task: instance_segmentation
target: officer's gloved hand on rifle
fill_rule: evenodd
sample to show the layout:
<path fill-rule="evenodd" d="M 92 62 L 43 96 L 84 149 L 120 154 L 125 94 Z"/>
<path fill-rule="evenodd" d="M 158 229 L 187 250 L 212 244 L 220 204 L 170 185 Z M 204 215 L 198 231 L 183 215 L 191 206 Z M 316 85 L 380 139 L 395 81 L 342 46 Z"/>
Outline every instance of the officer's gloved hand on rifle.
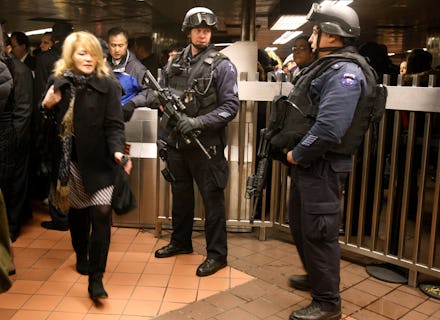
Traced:
<path fill-rule="evenodd" d="M 147 107 L 149 107 L 151 109 L 159 109 L 160 105 L 162 104 L 156 91 L 152 90 L 151 89 L 148 93 L 146 103 L 147 101 Z"/>
<path fill-rule="evenodd" d="M 130 101 L 128 102 L 122 106 L 123 116 L 124 122 L 126 122 L 130 120 L 134 112 L 135 106 L 134 102 Z"/>
<path fill-rule="evenodd" d="M 183 114 L 181 118 L 177 123 L 176 126 L 177 131 L 184 135 L 186 135 L 193 131 L 195 131 L 202 130 L 204 126 L 202 120 L 198 118 L 189 117 Z"/>

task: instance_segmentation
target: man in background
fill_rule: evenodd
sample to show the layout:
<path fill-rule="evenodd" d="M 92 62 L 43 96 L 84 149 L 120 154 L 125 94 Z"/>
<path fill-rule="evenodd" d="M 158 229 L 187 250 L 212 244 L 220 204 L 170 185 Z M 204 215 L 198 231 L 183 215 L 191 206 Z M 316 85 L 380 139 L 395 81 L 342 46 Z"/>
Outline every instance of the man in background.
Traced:
<path fill-rule="evenodd" d="M 129 121 L 134 113 L 134 109 L 140 107 L 147 107 L 147 102 L 146 97 L 147 89 L 145 84 L 143 84 L 144 76 L 147 70 L 145 67 L 128 48 L 128 35 L 127 31 L 120 27 L 113 27 L 108 32 L 108 38 L 109 56 L 107 60 L 120 83 L 123 90 L 123 94 L 121 98 L 122 112 L 123 110 L 124 121 Z"/>
<path fill-rule="evenodd" d="M 153 44 L 151 37 L 147 36 L 143 36 L 135 39 L 134 44 L 134 52 L 136 56 L 143 65 L 157 78 L 157 71 L 159 67 L 159 63 L 156 55 L 152 52 Z"/>

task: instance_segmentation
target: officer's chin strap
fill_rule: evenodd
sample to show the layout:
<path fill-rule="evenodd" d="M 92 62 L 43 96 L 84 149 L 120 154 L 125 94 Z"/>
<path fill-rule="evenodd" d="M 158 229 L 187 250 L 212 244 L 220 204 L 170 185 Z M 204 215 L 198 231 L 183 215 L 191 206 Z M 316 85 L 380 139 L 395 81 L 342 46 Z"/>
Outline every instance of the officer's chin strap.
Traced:
<path fill-rule="evenodd" d="M 315 59 L 318 59 L 319 57 L 319 52 L 331 52 L 340 49 L 340 47 L 320 47 L 320 43 L 322 32 L 321 28 L 318 29 L 317 47 L 315 51 L 314 50 Z"/>
<path fill-rule="evenodd" d="M 323 52 L 334 51 L 342 48 L 340 47 L 324 47 L 322 48 L 318 48 L 317 52 Z"/>

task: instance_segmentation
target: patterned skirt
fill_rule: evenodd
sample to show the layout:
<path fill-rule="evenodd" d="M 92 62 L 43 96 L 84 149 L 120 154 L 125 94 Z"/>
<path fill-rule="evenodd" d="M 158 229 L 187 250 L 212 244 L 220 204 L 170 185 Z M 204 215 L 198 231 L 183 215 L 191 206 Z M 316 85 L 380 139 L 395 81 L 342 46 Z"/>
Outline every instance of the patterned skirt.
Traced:
<path fill-rule="evenodd" d="M 85 192 L 84 187 L 79 168 L 77 163 L 71 162 L 70 169 L 70 177 L 69 182 L 70 192 L 69 199 L 71 208 L 80 209 L 93 206 L 104 205 L 111 205 L 111 201 L 114 187 L 113 185 L 108 186 L 101 189 L 92 194 Z"/>

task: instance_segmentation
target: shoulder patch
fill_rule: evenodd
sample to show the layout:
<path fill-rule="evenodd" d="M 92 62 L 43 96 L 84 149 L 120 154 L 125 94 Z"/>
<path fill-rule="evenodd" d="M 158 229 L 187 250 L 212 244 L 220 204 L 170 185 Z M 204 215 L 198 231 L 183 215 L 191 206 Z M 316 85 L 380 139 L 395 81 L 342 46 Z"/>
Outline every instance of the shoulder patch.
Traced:
<path fill-rule="evenodd" d="M 341 78 L 341 83 L 343 87 L 347 88 L 351 88 L 355 86 L 357 83 L 358 81 L 357 76 L 351 73 L 344 73 Z"/>

